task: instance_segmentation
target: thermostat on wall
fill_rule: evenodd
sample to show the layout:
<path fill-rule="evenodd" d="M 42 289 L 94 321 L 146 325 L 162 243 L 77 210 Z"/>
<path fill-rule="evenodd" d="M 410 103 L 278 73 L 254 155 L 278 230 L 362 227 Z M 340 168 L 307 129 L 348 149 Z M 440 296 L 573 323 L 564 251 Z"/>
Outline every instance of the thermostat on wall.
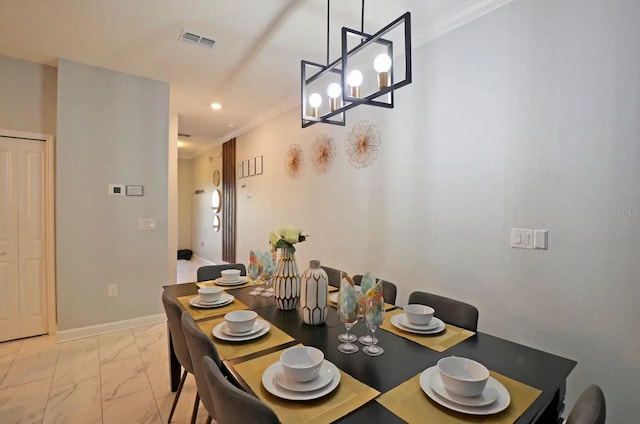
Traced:
<path fill-rule="evenodd" d="M 127 185 L 126 188 L 126 195 L 129 196 L 143 196 L 143 186 L 139 185 Z"/>
<path fill-rule="evenodd" d="M 125 194 L 125 186 L 121 184 L 109 184 L 108 187 L 108 194 L 114 196 L 124 196 Z"/>

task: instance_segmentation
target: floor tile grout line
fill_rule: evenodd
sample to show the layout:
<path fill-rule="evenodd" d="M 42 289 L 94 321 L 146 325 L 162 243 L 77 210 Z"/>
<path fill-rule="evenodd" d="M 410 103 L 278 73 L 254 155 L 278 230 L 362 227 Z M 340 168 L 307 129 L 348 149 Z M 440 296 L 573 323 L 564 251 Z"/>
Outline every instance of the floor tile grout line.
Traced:
<path fill-rule="evenodd" d="M 5 374 L 0 381 L 0 388 L 1 390 L 4 381 L 9 373 L 9 371 L 13 364 L 18 354 L 24 343 L 24 339 L 20 341 L 20 345 L 13 355 L 13 356 Z"/>
<path fill-rule="evenodd" d="M 101 417 L 100 417 L 102 424 L 104 424 L 104 403 L 102 400 L 102 365 L 101 348 L 100 350 L 101 344 L 100 337 L 96 336 L 98 340 L 98 360 L 99 376 L 98 374 L 99 380 L 99 393 L 100 409 L 100 413 Z"/>
<path fill-rule="evenodd" d="M 55 371 L 57 367 L 58 363 L 60 350 L 60 346 L 58 344 L 57 347 L 57 352 L 56 359 L 49 387 L 49 390 L 47 394 L 47 397 L 41 419 L 41 423 L 43 423 L 45 419 L 49 404 L 49 402 L 51 394 L 53 387 L 53 382 L 55 374 Z"/>
<path fill-rule="evenodd" d="M 147 365 L 143 359 L 141 354 L 140 354 L 145 374 L 149 388 L 150 391 L 153 399 L 156 406 L 157 413 L 160 420 L 162 423 L 163 418 L 161 413 L 160 408 L 158 401 L 155 396 L 151 383 L 148 372 Z M 134 333 L 134 339 L 139 352 L 140 352 L 140 346 L 139 346 L 137 337 L 136 337 Z"/>

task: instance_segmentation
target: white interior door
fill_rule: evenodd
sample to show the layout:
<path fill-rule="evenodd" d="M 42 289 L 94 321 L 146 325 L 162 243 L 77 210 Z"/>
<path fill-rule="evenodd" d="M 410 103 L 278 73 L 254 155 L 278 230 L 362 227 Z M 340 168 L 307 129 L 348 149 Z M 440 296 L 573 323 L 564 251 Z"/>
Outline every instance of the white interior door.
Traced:
<path fill-rule="evenodd" d="M 16 338 L 20 336 L 19 321 L 19 263 L 18 240 L 18 202 L 17 191 L 18 185 L 16 141 L 0 137 L 0 341 Z"/>
<path fill-rule="evenodd" d="M 45 273 L 45 143 L 39 141 L 21 140 L 0 137 L 0 153 L 2 160 L 0 171 L 3 175 L 0 191 L 0 247 L 0 289 L 5 296 L 0 300 L 0 304 L 7 302 L 0 310 L 9 311 L 5 313 L 0 312 L 0 341 L 42 334 L 48 332 L 47 291 Z"/>

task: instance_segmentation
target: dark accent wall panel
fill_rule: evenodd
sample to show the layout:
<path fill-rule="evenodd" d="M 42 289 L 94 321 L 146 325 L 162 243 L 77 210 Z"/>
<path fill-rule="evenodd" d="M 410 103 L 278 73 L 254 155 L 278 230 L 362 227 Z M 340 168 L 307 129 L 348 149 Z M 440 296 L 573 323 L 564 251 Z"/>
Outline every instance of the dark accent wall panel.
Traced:
<path fill-rule="evenodd" d="M 223 198 L 222 207 L 222 260 L 231 263 L 235 263 L 236 259 L 236 179 L 235 172 L 236 140 L 235 138 L 223 144 L 222 187 Z"/>

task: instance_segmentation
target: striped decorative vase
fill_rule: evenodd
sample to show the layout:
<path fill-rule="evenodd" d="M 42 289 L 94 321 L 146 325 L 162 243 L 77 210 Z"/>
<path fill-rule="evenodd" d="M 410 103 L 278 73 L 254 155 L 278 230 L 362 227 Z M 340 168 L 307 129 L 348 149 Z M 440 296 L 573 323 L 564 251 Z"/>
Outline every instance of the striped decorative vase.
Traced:
<path fill-rule="evenodd" d="M 309 269 L 305 271 L 301 278 L 301 286 L 300 311 L 305 324 L 314 325 L 318 325 L 323 324 L 326 320 L 328 312 L 328 277 L 325 271 L 321 268 L 319 260 L 311 260 Z"/>
<path fill-rule="evenodd" d="M 286 248 L 282 248 L 280 254 L 274 278 L 275 299 L 277 308 L 281 310 L 290 310 L 295 309 L 298 304 L 300 297 L 300 277 L 293 249 Z"/>

